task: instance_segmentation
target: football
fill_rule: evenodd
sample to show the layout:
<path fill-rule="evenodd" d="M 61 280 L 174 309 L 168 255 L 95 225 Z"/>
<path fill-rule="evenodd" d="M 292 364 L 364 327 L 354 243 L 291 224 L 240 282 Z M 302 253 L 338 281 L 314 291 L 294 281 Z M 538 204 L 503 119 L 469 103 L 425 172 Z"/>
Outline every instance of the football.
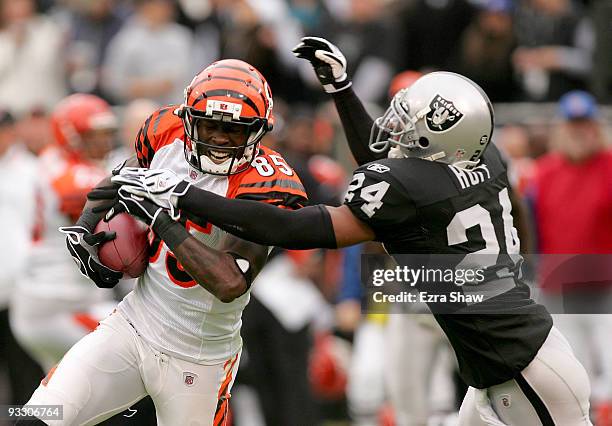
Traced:
<path fill-rule="evenodd" d="M 116 232 L 116 238 L 101 245 L 98 251 L 98 257 L 102 264 L 114 270 L 122 272 L 126 275 L 133 278 L 139 277 L 146 269 L 148 262 L 148 257 L 149 245 L 148 236 L 149 228 L 143 223 L 126 213 L 120 213 L 107 222 L 103 220 L 99 222 L 95 229 L 95 233 L 103 231 L 112 231 Z"/>

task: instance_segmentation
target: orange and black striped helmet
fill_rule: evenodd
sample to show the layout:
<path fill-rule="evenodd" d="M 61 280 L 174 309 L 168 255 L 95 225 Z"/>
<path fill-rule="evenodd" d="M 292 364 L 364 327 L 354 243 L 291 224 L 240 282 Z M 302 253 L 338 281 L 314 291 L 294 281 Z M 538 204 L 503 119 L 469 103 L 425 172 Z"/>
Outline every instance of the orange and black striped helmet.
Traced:
<path fill-rule="evenodd" d="M 54 109 L 51 115 L 51 126 L 56 143 L 74 156 L 86 156 L 95 154 L 101 158 L 112 146 L 112 138 L 101 138 L 91 139 L 90 134 L 96 131 L 115 131 L 118 126 L 118 121 L 109 104 L 104 100 L 96 95 L 76 93 L 61 100 Z M 103 141 L 108 146 L 88 146 Z"/>
<path fill-rule="evenodd" d="M 185 146 L 185 158 L 195 168 L 203 172 L 221 175 L 229 175 L 244 171 L 257 155 L 259 142 L 264 135 L 272 129 L 273 123 L 272 109 L 273 103 L 271 91 L 265 79 L 258 70 L 244 61 L 233 59 L 228 59 L 214 62 L 197 75 L 185 90 L 185 100 L 177 112 L 183 122 L 186 135 Z M 242 146 L 222 147 L 198 136 L 198 129 L 202 119 L 245 126 L 247 137 Z"/>

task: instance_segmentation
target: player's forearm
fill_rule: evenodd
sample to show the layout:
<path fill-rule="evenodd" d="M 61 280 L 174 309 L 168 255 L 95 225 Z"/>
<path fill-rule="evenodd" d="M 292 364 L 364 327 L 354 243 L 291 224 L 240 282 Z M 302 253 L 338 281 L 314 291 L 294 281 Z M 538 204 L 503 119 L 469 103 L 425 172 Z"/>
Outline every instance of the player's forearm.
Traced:
<path fill-rule="evenodd" d="M 356 161 L 360 165 L 385 157 L 386 153 L 380 154 L 376 154 L 369 149 L 369 140 L 371 129 L 373 124 L 373 120 L 351 87 L 350 88 L 334 93 L 333 97 L 348 143 L 350 149 Z"/>
<path fill-rule="evenodd" d="M 247 289 L 247 284 L 243 276 L 237 268 L 233 258 L 230 254 L 212 249 L 201 243 L 194 238 L 190 237 L 177 247 L 173 252 L 185 270 L 199 285 L 203 287 L 223 302 L 227 303 L 242 295 Z"/>
<path fill-rule="evenodd" d="M 184 196 L 179 199 L 178 207 L 208 221 L 224 230 L 241 238 L 266 246 L 276 246 L 291 249 L 336 248 L 334 229 L 329 214 L 323 205 L 307 207 L 295 211 L 280 208 L 260 202 L 244 200 L 228 199 L 192 186 Z"/>
<path fill-rule="evenodd" d="M 153 229 L 171 250 L 187 273 L 199 284 L 223 302 L 230 302 L 244 293 L 247 288 L 246 280 L 237 267 L 233 257 L 229 254 L 209 247 L 201 243 L 192 236 L 188 232 L 181 224 L 172 220 L 165 212 L 155 222 Z"/>

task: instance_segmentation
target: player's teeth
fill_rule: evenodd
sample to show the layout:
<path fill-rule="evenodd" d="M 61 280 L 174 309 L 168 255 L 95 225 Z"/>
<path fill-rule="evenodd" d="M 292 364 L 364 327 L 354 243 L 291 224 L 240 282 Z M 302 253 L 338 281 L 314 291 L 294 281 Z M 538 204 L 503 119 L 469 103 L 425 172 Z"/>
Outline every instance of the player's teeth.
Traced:
<path fill-rule="evenodd" d="M 210 153 L 215 159 L 222 160 L 229 158 L 230 154 L 225 152 L 214 151 L 210 151 Z"/>

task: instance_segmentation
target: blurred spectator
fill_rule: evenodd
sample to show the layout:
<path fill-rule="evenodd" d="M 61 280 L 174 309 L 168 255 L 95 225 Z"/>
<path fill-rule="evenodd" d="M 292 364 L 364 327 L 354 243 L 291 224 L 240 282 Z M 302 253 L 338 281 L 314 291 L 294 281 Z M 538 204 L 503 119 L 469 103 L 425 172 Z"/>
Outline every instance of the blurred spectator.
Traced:
<path fill-rule="evenodd" d="M 43 374 L 39 366 L 27 356 L 16 341 L 9 325 L 9 308 L 8 303 L 16 282 L 20 276 L 24 274 L 28 266 L 28 260 L 36 216 L 37 215 L 36 196 L 37 169 L 35 159 L 17 142 L 14 118 L 3 108 L 0 112 L 0 219 L 1 231 L 5 242 L 0 249 L 0 261 L 2 273 L 0 275 L 0 365 L 8 374 L 10 386 L 8 398 L 1 402 L 5 404 L 24 404 L 29 398 L 31 392 L 37 385 Z"/>
<path fill-rule="evenodd" d="M 534 179 L 529 194 L 534 210 L 539 252 L 545 254 L 612 253 L 612 194 L 608 183 L 612 181 L 612 153 L 607 147 L 604 133 L 601 125 L 598 121 L 598 109 L 594 99 L 590 94 L 582 91 L 572 91 L 562 97 L 559 103 L 559 111 L 561 119 L 554 128 L 551 135 L 551 152 L 537 161 Z M 559 291 L 561 288 L 549 288 L 550 291 Z"/>
<path fill-rule="evenodd" d="M 396 32 L 387 11 L 383 0 L 350 0 L 350 6 L 348 18 L 346 22 L 339 23 L 326 30 L 331 33 L 331 38 L 346 57 L 353 83 L 353 88 L 364 103 L 385 101 L 388 85 L 395 71 L 395 55 L 399 46 Z"/>
<path fill-rule="evenodd" d="M 221 58 L 220 52 L 221 46 L 221 22 L 213 0 L 179 0 L 180 8 L 178 18 L 178 22 L 191 28 L 194 36 L 193 40 L 192 53 L 193 58 L 190 67 L 190 73 L 195 75 L 202 69 L 202 65 L 211 63 Z"/>
<path fill-rule="evenodd" d="M 495 131 L 495 137 L 494 142 L 506 156 L 508 164 L 508 175 L 510 182 L 515 190 L 520 194 L 524 193 L 528 184 L 532 180 L 535 164 L 531 156 L 529 138 L 529 133 L 523 126 L 517 125 L 507 125 Z"/>
<path fill-rule="evenodd" d="M 588 77 L 592 68 L 592 55 L 595 44 L 595 36 L 592 24 L 581 8 L 570 0 L 521 0 L 515 16 L 515 34 L 518 46 L 512 58 L 516 72 L 520 74 L 521 82 L 529 100 L 542 100 L 551 101 L 556 100 L 564 93 L 573 89 L 582 89 L 586 87 Z"/>
<path fill-rule="evenodd" d="M 70 30 L 68 50 L 69 73 L 68 78 L 71 89 L 75 92 L 100 94 L 100 82 L 101 66 L 104 60 L 106 49 L 110 41 L 120 29 L 124 21 L 124 13 L 117 0 L 86 0 L 73 3 L 69 24 Z"/>
<path fill-rule="evenodd" d="M 506 102 L 516 100 L 518 90 L 510 57 L 515 45 L 512 16 L 512 0 L 486 0 L 462 35 L 456 58 L 451 68 L 478 83 L 488 95 L 492 102 Z"/>
<path fill-rule="evenodd" d="M 399 73 L 394 76 L 389 85 L 388 95 L 388 100 L 390 100 L 394 97 L 396 93 L 403 89 L 407 88 L 423 75 L 423 73 L 416 71 L 408 70 Z"/>
<path fill-rule="evenodd" d="M 284 127 L 285 131 L 279 149 L 284 157 L 300 177 L 308 194 L 311 203 L 329 203 L 334 206 L 339 204 L 337 185 L 343 185 L 342 170 L 339 165 L 329 158 L 313 157 L 317 153 L 316 149 L 317 141 L 317 120 L 313 112 L 306 108 L 295 110 L 293 116 L 288 119 L 288 123 Z"/>
<path fill-rule="evenodd" d="M 422 71 L 428 69 L 446 69 L 450 58 L 458 47 L 458 42 L 465 29 L 472 21 L 475 11 L 473 6 L 466 0 L 416 0 L 412 2 L 407 2 L 407 6 L 398 16 L 398 25 L 400 29 L 400 39 L 398 56 L 401 69 L 410 69 Z"/>
<path fill-rule="evenodd" d="M 331 14 L 323 0 L 286 0 L 289 10 L 290 15 L 299 22 L 306 35 L 319 34 L 327 28 L 333 25 L 333 19 Z"/>
<path fill-rule="evenodd" d="M 190 78 L 192 58 L 192 37 L 188 29 L 173 22 L 176 4 L 171 0 L 135 0 L 135 13 L 110 42 L 104 64 L 102 83 L 109 95 L 118 102 L 125 102 L 142 97 L 149 98 L 161 104 L 180 103 L 183 97 L 183 90 L 185 83 Z"/>
<path fill-rule="evenodd" d="M 34 0 L 0 0 L 0 104 L 6 105 L 17 115 L 29 112 L 32 108 L 41 106 L 50 109 L 66 94 L 65 80 L 66 72 L 63 52 L 65 45 L 64 35 L 58 26 L 45 16 L 37 15 Z"/>
<path fill-rule="evenodd" d="M 121 162 L 135 154 L 135 142 L 140 129 L 147 118 L 160 107 L 160 105 L 148 99 L 140 98 L 132 101 L 123 108 L 121 118 L 121 126 L 119 134 L 119 144 L 108 155 L 106 161 L 106 166 L 109 171 Z"/>
<path fill-rule="evenodd" d="M 216 50 L 220 57 L 243 59 L 257 68 L 265 75 L 273 93 L 289 102 L 302 101 L 316 98 L 304 86 L 300 74 L 294 72 L 298 64 L 291 52 L 291 48 L 298 43 L 303 33 L 299 22 L 291 16 L 285 0 L 269 0 L 265 2 L 253 0 L 214 0 L 215 9 L 212 18 L 201 24 L 196 30 L 196 43 L 200 52 L 204 52 L 202 46 L 209 45 L 216 41 L 218 46 Z"/>
<path fill-rule="evenodd" d="M 609 403 L 612 399 L 612 358 L 605 342 L 612 341 L 612 276 L 610 257 L 612 250 L 612 193 L 610 185 L 612 181 L 612 152 L 607 148 L 604 133 L 598 119 L 598 109 L 593 97 L 586 92 L 572 91 L 562 97 L 559 103 L 560 120 L 553 130 L 551 142 L 552 152 L 538 160 L 530 198 L 533 209 L 540 258 L 539 265 L 539 283 L 551 311 L 582 315 L 556 315 L 555 324 L 569 340 L 578 358 L 584 365 L 593 384 L 593 397 L 595 409 L 599 403 Z"/>
<path fill-rule="evenodd" d="M 44 109 L 40 108 L 36 108 L 23 116 L 18 120 L 17 127 L 17 132 L 18 138 L 24 145 L 27 150 L 31 152 L 34 156 L 38 156 L 48 144 L 52 142 L 51 129 L 48 114 Z"/>
<path fill-rule="evenodd" d="M 315 249 L 304 251 L 288 251 L 278 255 L 267 264 L 253 284 L 252 297 L 243 314 L 243 328 L 242 333 L 245 345 L 246 378 L 251 377 L 250 383 L 257 391 L 267 426 L 283 426 L 287 425 L 308 426 L 318 424 L 315 406 L 308 381 L 308 356 L 312 344 L 311 325 L 327 307 L 314 282 L 321 273 L 321 256 Z"/>

